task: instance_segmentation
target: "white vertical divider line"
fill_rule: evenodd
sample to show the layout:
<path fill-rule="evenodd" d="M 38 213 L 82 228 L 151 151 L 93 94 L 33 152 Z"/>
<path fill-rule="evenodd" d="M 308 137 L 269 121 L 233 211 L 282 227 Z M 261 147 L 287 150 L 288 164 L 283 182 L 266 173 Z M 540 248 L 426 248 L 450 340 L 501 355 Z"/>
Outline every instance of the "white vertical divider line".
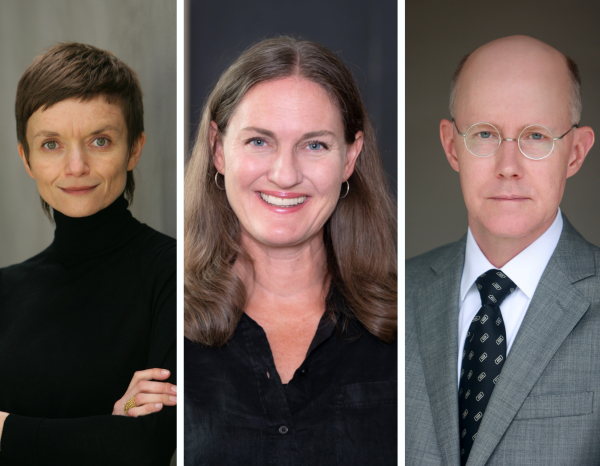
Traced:
<path fill-rule="evenodd" d="M 398 129 L 397 133 L 398 141 L 398 202 L 398 240 L 397 244 L 398 252 L 398 362 L 398 400 L 398 465 L 405 465 L 405 386 L 404 382 L 405 374 L 405 271 L 404 263 L 405 259 L 405 133 L 405 0 L 398 0 Z"/>
<path fill-rule="evenodd" d="M 189 0 L 177 0 L 177 119 L 177 150 L 176 154 L 177 166 L 177 259 L 177 304 L 176 308 L 177 318 L 177 380 L 178 392 L 177 415 L 177 465 L 184 465 L 184 432 L 183 428 L 184 420 L 184 395 L 183 391 L 184 383 L 183 357 L 184 327 L 184 252 L 183 248 L 184 238 L 184 166 L 186 143 L 186 120 L 187 96 L 186 89 L 187 51 L 188 33 L 186 12 L 189 12 Z"/>

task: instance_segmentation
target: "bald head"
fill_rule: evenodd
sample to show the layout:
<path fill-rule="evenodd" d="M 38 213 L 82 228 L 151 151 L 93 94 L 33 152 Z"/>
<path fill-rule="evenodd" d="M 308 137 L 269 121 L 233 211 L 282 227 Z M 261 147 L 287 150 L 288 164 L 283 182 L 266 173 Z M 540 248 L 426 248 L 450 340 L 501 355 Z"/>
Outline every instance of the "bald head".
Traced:
<path fill-rule="evenodd" d="M 552 99 L 559 109 L 567 113 L 571 124 L 579 123 L 581 112 L 580 81 L 577 65 L 569 58 L 547 44 L 528 36 L 510 36 L 487 43 L 464 58 L 458 66 L 452 81 L 450 99 L 450 111 L 453 118 L 457 119 L 462 108 L 475 101 L 480 103 L 486 101 L 486 97 L 494 95 L 504 100 L 507 106 L 513 103 L 517 108 L 523 104 L 531 104 L 534 99 L 531 90 L 544 90 L 536 93 L 539 99 Z"/>

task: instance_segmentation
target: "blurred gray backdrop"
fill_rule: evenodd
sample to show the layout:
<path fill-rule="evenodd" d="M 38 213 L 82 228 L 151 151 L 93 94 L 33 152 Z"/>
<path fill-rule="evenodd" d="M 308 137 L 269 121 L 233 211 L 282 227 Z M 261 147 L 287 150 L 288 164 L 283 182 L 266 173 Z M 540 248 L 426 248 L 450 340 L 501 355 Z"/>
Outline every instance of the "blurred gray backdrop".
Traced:
<path fill-rule="evenodd" d="M 84 42 L 110 51 L 135 70 L 140 80 L 144 97 L 146 143 L 140 162 L 134 171 L 136 187 L 132 211 L 135 217 L 154 228 L 171 236 L 176 236 L 176 0 L 0 0 L 0 267 L 25 260 L 48 246 L 53 238 L 53 228 L 41 209 L 35 182 L 26 173 L 18 154 L 14 113 L 14 102 L 18 80 L 36 56 L 59 42 Z"/>
<path fill-rule="evenodd" d="M 479 1 L 466 1 L 444 2 L 432 0 L 406 0 L 406 77 L 405 81 L 406 103 L 406 121 L 405 192 L 406 196 L 405 233 L 406 259 L 460 238 L 467 231 L 467 215 L 461 192 L 458 173 L 454 172 L 448 164 L 439 139 L 439 123 L 442 118 L 449 118 L 448 101 L 450 80 L 458 63 L 463 56 L 487 42 L 505 36 L 517 34 L 529 35 L 545 42 L 574 59 L 580 67 L 583 90 L 583 112 L 580 124 L 595 128 L 597 139 L 579 173 L 568 180 L 561 208 L 571 222 L 588 241 L 600 246 L 600 26 L 600 2 L 576 0 L 569 2 L 551 0 L 505 1 L 501 2 Z"/>

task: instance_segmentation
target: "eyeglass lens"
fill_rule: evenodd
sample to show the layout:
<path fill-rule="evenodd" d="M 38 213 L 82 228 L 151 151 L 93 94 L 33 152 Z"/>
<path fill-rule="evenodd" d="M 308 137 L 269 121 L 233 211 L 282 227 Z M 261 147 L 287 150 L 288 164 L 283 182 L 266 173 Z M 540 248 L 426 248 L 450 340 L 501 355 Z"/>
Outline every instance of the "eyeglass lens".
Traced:
<path fill-rule="evenodd" d="M 519 136 L 518 143 L 521 150 L 525 155 L 533 159 L 539 159 L 545 157 L 552 151 L 554 143 L 552 134 L 546 127 L 535 125 L 530 126 L 523 130 Z M 474 155 L 481 156 L 488 156 L 494 153 L 498 148 L 501 142 L 501 136 L 496 128 L 489 124 L 485 123 L 480 123 L 469 128 L 465 136 L 465 142 L 467 147 Z"/>

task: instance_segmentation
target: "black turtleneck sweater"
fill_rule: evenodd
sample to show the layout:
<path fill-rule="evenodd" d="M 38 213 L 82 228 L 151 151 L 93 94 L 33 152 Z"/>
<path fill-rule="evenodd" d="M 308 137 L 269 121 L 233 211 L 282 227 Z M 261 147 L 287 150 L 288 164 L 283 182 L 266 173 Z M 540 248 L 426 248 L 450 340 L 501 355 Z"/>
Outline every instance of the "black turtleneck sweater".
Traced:
<path fill-rule="evenodd" d="M 121 196 L 112 205 L 89 217 L 73 219 L 55 211 L 56 228 L 54 242 L 44 251 L 23 263 L 0 270 L 0 411 L 9 412 L 0 441 L 0 465 L 167 465 L 175 449 L 176 437 L 175 407 L 163 407 L 161 412 L 138 418 L 111 415 L 114 403 L 124 395 L 135 371 L 156 367 L 171 370 L 169 382 L 176 383 L 176 248 L 174 240 L 135 220 L 127 208 L 127 201 Z"/>

